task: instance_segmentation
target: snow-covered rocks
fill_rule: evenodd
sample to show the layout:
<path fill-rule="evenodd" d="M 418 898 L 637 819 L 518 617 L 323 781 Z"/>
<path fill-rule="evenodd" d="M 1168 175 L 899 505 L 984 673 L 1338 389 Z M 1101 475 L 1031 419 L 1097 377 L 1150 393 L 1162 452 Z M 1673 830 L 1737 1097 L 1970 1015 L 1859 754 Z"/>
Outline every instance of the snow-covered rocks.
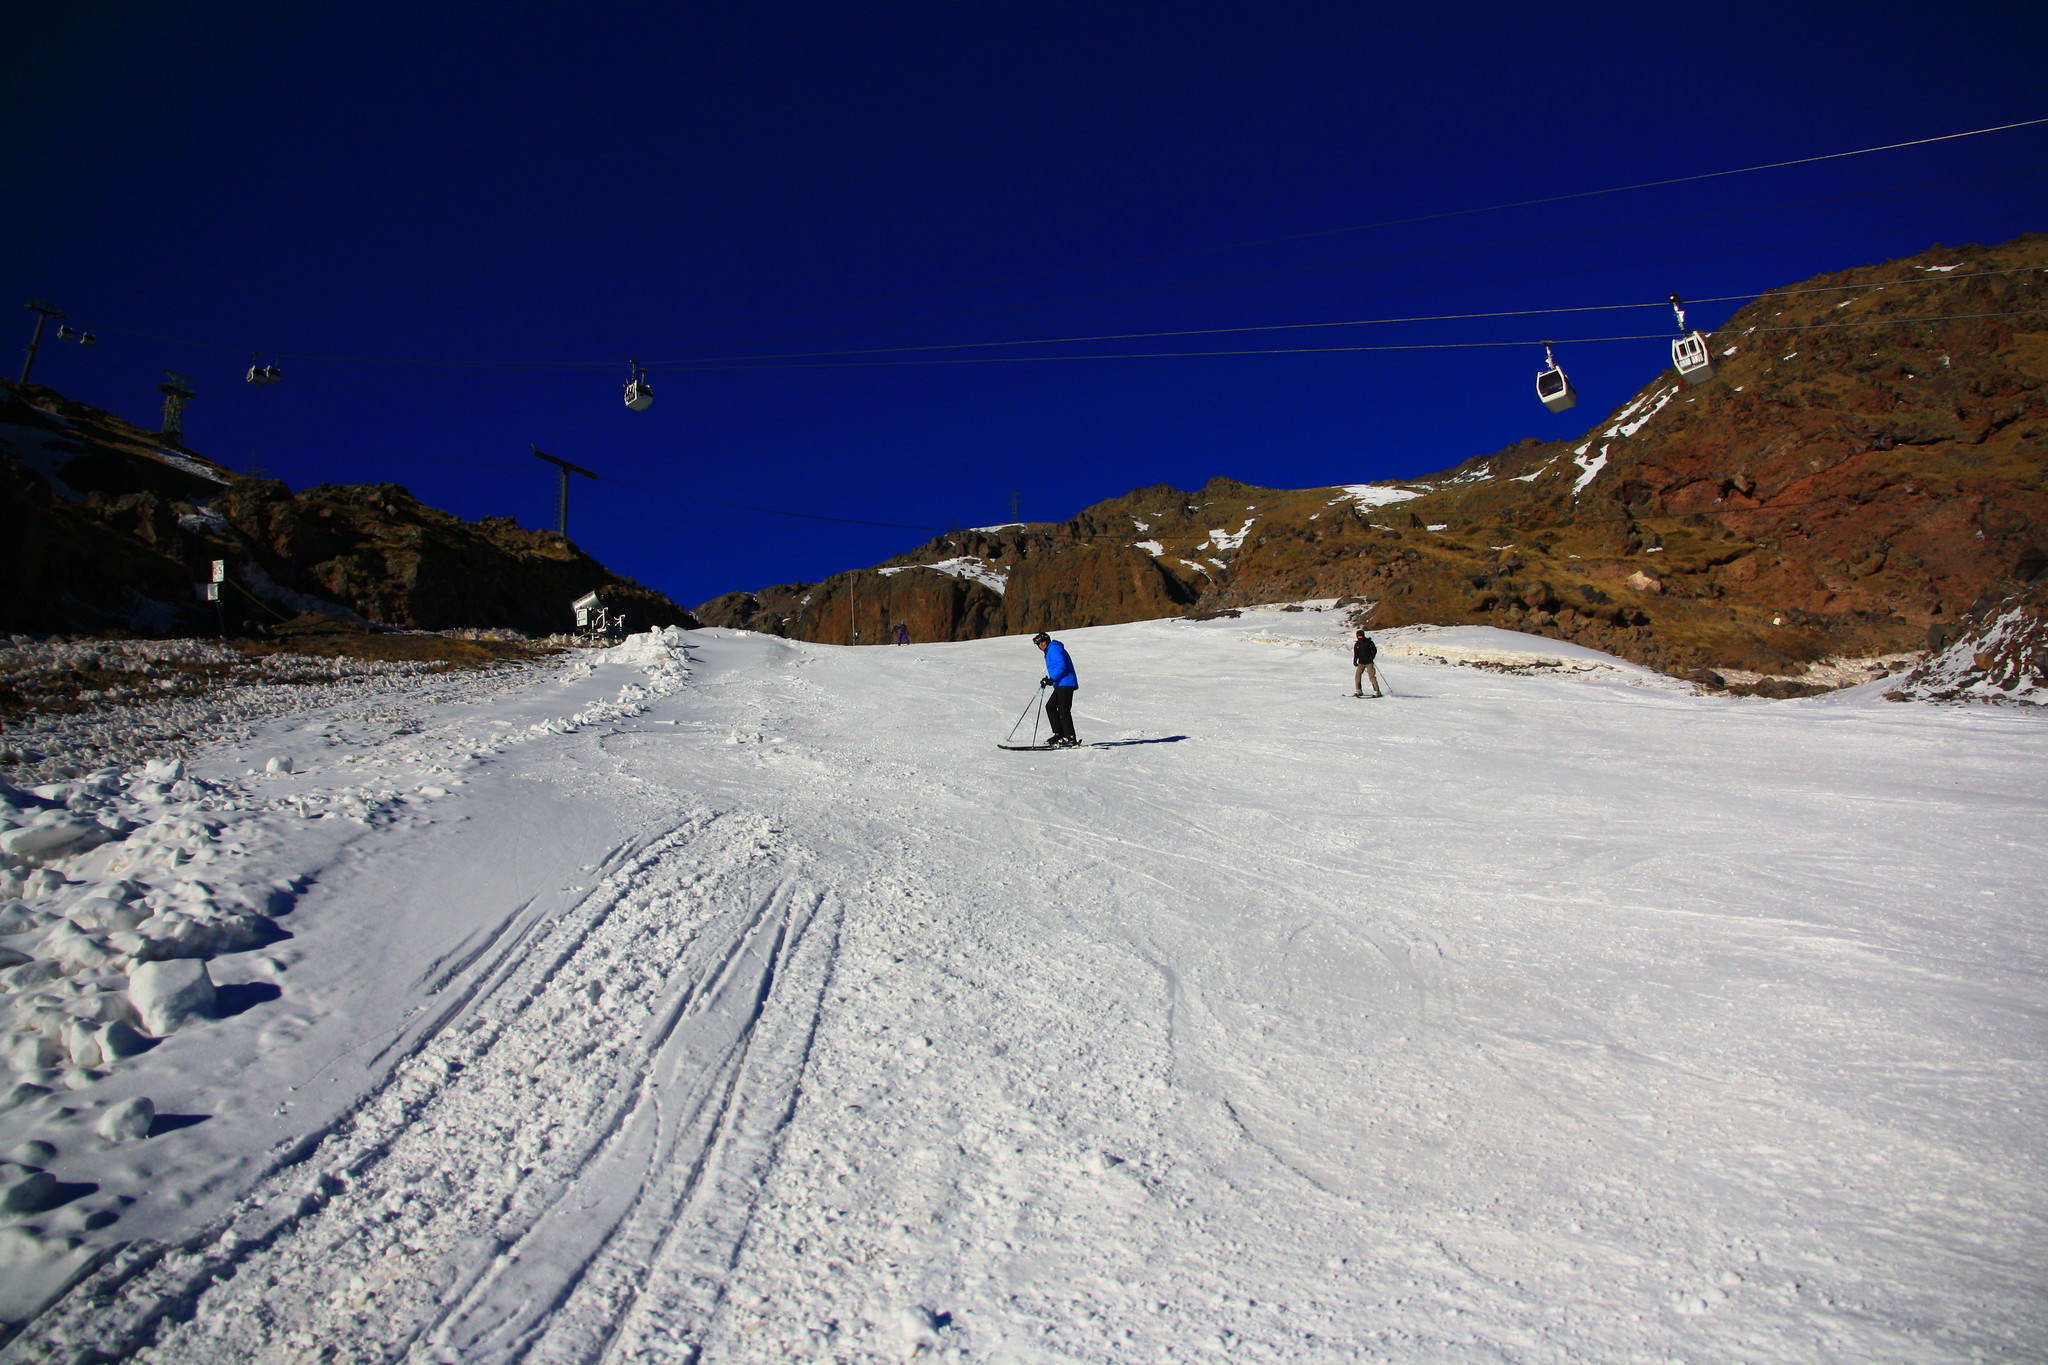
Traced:
<path fill-rule="evenodd" d="M 130 978 L 129 996 L 150 1035 L 161 1038 L 211 1016 L 216 1006 L 216 992 L 205 963 L 191 957 L 147 962 L 136 967 Z"/>
<path fill-rule="evenodd" d="M 37 1212 L 49 1206 L 57 1195 L 57 1181 L 49 1172 L 9 1162 L 0 1164 L 0 1213 L 13 1214 Z"/>
<path fill-rule="evenodd" d="M 110 832 L 98 823 L 58 815 L 47 820 L 15 827 L 0 833 L 0 851 L 24 860 L 50 860 L 83 851 L 110 838 Z"/>
<path fill-rule="evenodd" d="M 95 1133 L 110 1142 L 131 1142 L 144 1140 L 150 1136 L 156 1113 L 153 1102 L 145 1097 L 135 1097 L 117 1104 L 106 1110 L 95 1125 Z"/>
<path fill-rule="evenodd" d="M 108 1065 L 141 1054 L 151 1045 L 151 1040 L 125 1020 L 116 1019 L 103 1025 L 98 1032 L 97 1039 L 101 1054 L 101 1065 Z"/>

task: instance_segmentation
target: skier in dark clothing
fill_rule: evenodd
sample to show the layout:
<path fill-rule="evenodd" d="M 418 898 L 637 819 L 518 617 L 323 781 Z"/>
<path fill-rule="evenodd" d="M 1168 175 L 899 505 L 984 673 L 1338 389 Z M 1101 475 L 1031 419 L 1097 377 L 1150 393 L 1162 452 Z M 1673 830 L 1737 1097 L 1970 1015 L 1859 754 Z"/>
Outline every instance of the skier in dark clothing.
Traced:
<path fill-rule="evenodd" d="M 1355 635 L 1353 661 L 1355 666 L 1354 679 L 1354 697 L 1363 697 L 1362 684 L 1366 677 L 1370 676 L 1375 689 L 1372 697 L 1380 697 L 1382 693 L 1375 666 L 1377 646 L 1365 630 L 1359 629 Z"/>
<path fill-rule="evenodd" d="M 1039 632 L 1032 639 L 1045 655 L 1046 674 L 1040 686 L 1053 689 L 1044 709 L 1053 730 L 1047 747 L 1061 748 L 1078 746 L 1080 742 L 1074 730 L 1071 714 L 1073 695 L 1079 684 L 1070 655 L 1064 645 L 1051 639 L 1045 632 Z"/>

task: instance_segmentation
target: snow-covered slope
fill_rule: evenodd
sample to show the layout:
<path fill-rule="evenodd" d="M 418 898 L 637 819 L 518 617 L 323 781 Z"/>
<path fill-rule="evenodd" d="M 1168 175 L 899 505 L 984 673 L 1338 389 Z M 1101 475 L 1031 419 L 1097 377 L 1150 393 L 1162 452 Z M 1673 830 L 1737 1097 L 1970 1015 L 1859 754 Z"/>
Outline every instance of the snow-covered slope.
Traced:
<path fill-rule="evenodd" d="M 1018 754 L 993 748 L 1033 698 L 1041 660 L 1023 639 L 849 650 L 718 630 L 633 645 L 490 695 L 427 697 L 386 717 L 298 714 L 192 767 L 248 813 L 236 867 L 299 887 L 280 940 L 212 960 L 214 980 L 273 985 L 90 1081 L 0 1114 L 0 1142 L 55 1179 L 65 1202 L 10 1217 L 18 1286 L 80 1278 L 0 1358 L 537 1360 L 1352 1361 L 1939 1360 L 2027 1354 L 2044 1341 L 2043 996 L 2038 934 L 2048 737 L 2039 715 L 1835 699 L 1789 703 L 1705 697 L 1620 661 L 1497 630 L 1403 631 L 1382 639 L 1385 700 L 1355 700 L 1341 617 L 1315 609 L 1071 631 L 1084 750 Z M 146 1094 L 169 1123 L 123 1142 L 94 1131 L 117 1103 Z M 297 773 L 235 777 L 265 755 L 292 756 Z"/>

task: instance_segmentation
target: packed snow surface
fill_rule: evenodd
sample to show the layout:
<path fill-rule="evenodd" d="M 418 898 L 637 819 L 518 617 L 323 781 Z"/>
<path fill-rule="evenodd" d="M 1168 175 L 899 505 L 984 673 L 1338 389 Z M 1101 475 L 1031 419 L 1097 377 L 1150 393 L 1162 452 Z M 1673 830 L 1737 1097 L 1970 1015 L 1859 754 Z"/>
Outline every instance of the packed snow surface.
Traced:
<path fill-rule="evenodd" d="M 9 827 L 25 851 L 16 993 L 122 1053 L 46 1064 L 0 1121 L 0 1288 L 18 1332 L 0 1360 L 825 1361 L 1955 1361 L 2039 1355 L 2047 1339 L 2041 899 L 2048 732 L 2036 711 L 1884 703 L 1883 683 L 1809 702 L 1712 698 L 1590 650 L 1484 628 L 1383 632 L 1382 700 L 1353 700 L 1344 614 L 1323 604 L 1063 632 L 1081 672 L 1076 752 L 998 751 L 1043 668 L 1023 638 L 883 649 L 818 646 L 732 631 L 667 632 L 523 674 L 422 679 L 416 696 L 247 722 L 212 750 L 22 795 Z M 203 928 L 257 914 L 257 944 Z M 83 962 L 43 970 L 52 936 Z"/>

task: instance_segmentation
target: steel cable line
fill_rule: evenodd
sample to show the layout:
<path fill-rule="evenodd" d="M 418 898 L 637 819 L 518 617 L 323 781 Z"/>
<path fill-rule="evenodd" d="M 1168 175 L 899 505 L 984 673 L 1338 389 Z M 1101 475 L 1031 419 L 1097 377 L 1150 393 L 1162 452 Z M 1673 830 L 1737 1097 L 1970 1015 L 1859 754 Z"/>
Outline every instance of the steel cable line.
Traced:
<path fill-rule="evenodd" d="M 1731 219 L 1846 202 L 1909 195 L 1957 185 L 2042 171 L 2048 167 L 2037 165 L 1885 189 L 1611 226 L 1344 261 L 1049 300 L 975 311 L 980 314 L 1096 302 L 1304 277 L 1369 266 L 1443 262 L 1509 248 L 1595 241 L 1684 224 Z M 529 362 L 513 368 L 580 369 L 616 365 L 616 358 L 587 361 Z M 693 359 L 668 359 L 653 363 L 679 367 L 692 367 Z M 946 319 L 942 317 L 909 320 L 875 325 L 892 326 Z"/>
<path fill-rule="evenodd" d="M 963 528 L 846 518 L 763 507 L 692 495 L 598 474 L 599 481 L 675 499 L 767 515 L 880 528 L 962 533 Z M 1926 318 L 1889 318 L 1745 329 L 1740 335 L 1789 333 L 2041 315 L 2046 309 L 2023 310 Z M 525 471 L 528 465 L 412 455 L 303 437 L 225 418 L 216 418 L 233 426 L 307 444 L 410 461 Z M 1534 345 L 1530 342 L 1469 342 L 1411 346 L 1291 348 L 1285 350 L 1171 353 L 1192 356 L 1437 349 L 1464 349 Z M 1076 356 L 1072 357 L 1005 357 L 933 361 L 860 362 L 873 365 L 998 363 L 1017 363 L 1041 359 L 1094 359 L 1157 358 L 1150 356 Z M 1664 518 L 1624 518 L 1628 520 L 1672 519 L 1695 515 L 1727 515 L 1821 505 L 1821 502 L 1752 508 L 1714 509 L 1675 514 Z M 1646 335 L 1552 340 L 1553 345 L 1668 339 L 1667 332 Z M 1122 533 L 1073 533 L 1068 539 L 1122 539 Z M 1192 535 L 1146 537 L 1155 540 L 1192 540 Z"/>
<path fill-rule="evenodd" d="M 1657 301 L 1398 317 L 1255 325 L 963 343 L 947 343 L 732 358 L 736 360 L 773 360 L 1078 343 L 1169 337 L 1402 324 L 1670 307 L 1667 299 Z M 1688 305 L 1727 301 L 1753 302 L 1763 298 L 1799 294 L 1873 289 L 1901 285 L 1946 283 L 2033 271 L 2039 267 L 2015 267 L 1962 275 L 1939 275 L 1872 284 L 1825 286 L 1771 290 L 1764 292 L 1689 298 Z"/>
<path fill-rule="evenodd" d="M 1574 241 L 1587 242 L 1698 222 L 1728 219 L 1845 202 L 1903 196 L 1956 185 L 2037 172 L 2048 167 L 2035 166 L 1812 200 L 1796 201 L 1571 232 L 1464 245 L 1263 272 L 1045 300 L 869 324 L 850 324 L 763 339 L 774 340 L 848 330 L 869 330 L 1001 313 L 1280 280 L 1369 266 L 1441 262 L 1521 246 L 1556 245 Z M 555 362 L 565 368 L 617 363 L 615 359 L 599 362 Z M 655 364 L 689 364 L 688 360 L 668 359 Z"/>
<path fill-rule="evenodd" d="M 824 308 L 851 307 L 964 289 L 1023 282 L 1067 274 L 1163 261 L 1441 220 L 1688 183 L 1835 160 L 2048 124 L 2048 117 L 1884 145 L 1640 183 L 1378 221 L 1370 223 L 1144 256 L 1118 258 L 1088 266 L 1064 267 L 1018 275 L 987 278 L 832 303 L 690 325 L 707 327 L 796 315 Z M 627 339 L 644 333 L 615 333 L 571 343 L 577 345 Z"/>
<path fill-rule="evenodd" d="M 1901 232 L 1931 233 L 1974 224 L 1978 219 L 1963 219 L 1925 225 L 1910 229 L 1887 228 L 1868 232 L 1673 257 L 1651 260 L 1576 267 L 1566 270 L 1461 282 L 1457 288 L 1488 288 L 1523 283 L 1533 279 L 1548 281 L 1570 276 L 1604 273 L 1616 270 L 1648 269 L 1674 265 L 1691 265 L 1700 261 L 1860 240 L 1874 236 L 1891 236 Z M 436 374 L 402 374 L 352 380 L 345 386 L 323 386 L 318 382 L 294 385 L 294 391 L 300 393 L 330 393 L 353 392 L 363 387 L 438 381 L 443 377 Z M 1446 286 L 1428 284 L 1352 297 L 1352 301 L 1434 291 Z M 1766 297 L 1798 291 L 1777 288 L 1744 295 L 1719 296 L 1695 301 L 1704 302 L 1742 300 L 1755 301 Z M 1260 304 L 1234 308 L 1226 311 L 1267 310 L 1288 306 L 1280 304 Z M 1932 276 L 1923 281 L 1902 281 L 1886 283 L 1924 282 L 1932 283 L 1942 279 L 1978 278 L 1974 276 Z M 1866 285 L 1824 287 L 1845 289 L 1883 287 Z M 1663 307 L 1668 305 L 1660 303 L 1653 305 L 1618 305 L 1627 306 Z M 2011 272 L 1993 271 L 1978 274 L 1991 275 Z M 1532 314 L 1550 310 L 1526 310 Z M 1441 320 L 1433 318 L 1421 318 L 1416 321 Z M 1301 324 L 1307 326 L 1328 324 Z M 1014 343 L 988 343 L 994 345 Z"/>
<path fill-rule="evenodd" d="M 900 326 L 1030 308 L 1043 308 L 1292 278 L 1369 266 L 1444 260 L 1515 247 L 1585 241 L 1689 223 L 1744 217 L 1793 209 L 1917 193 L 1949 186 L 2036 172 L 2048 167 L 2032 166 L 1878 190 L 1597 228 L 1367 258 L 1025 303 L 968 312 L 869 324 L 862 326 Z M 616 358 L 559 361 L 507 361 L 481 357 L 466 359 L 428 359 L 276 352 L 280 359 L 329 363 L 501 371 L 586 369 L 616 365 Z M 100 330 L 208 350 L 244 354 L 248 348 L 200 342 L 110 324 Z M 694 360 L 663 360 L 654 363 L 687 366 Z"/>
<path fill-rule="evenodd" d="M 1032 356 L 967 357 L 929 360 L 797 361 L 786 363 L 707 363 L 690 368 L 698 370 L 745 370 L 884 367 L 1029 363 L 1041 361 L 1072 361 L 1338 353 L 1475 349 L 1569 345 L 1671 339 L 1670 331 L 1656 333 L 1505 341 L 1486 341 L 1188 351 Z M 2038 315 L 2044 309 L 2024 309 L 2016 311 L 1917 318 L 1882 319 L 1753 329 L 1760 332 L 1787 332 Z"/>

